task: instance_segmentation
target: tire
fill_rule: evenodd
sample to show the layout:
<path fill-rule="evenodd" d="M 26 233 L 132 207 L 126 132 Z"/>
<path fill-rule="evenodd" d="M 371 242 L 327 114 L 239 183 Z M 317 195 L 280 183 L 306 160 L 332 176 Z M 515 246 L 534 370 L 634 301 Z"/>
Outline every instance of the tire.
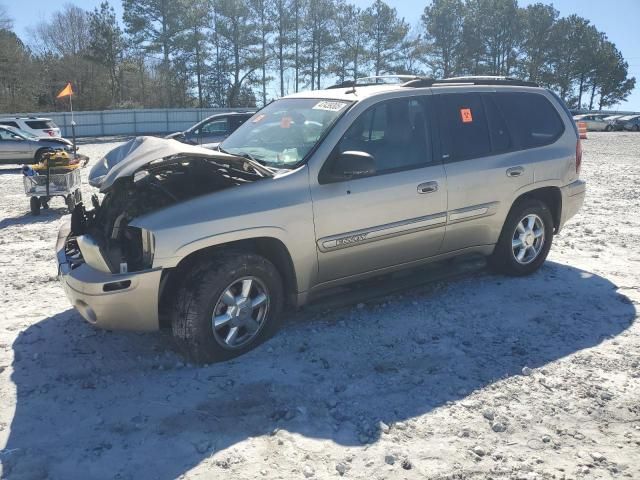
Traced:
<path fill-rule="evenodd" d="M 609 132 L 613 131 L 613 127 L 611 125 L 607 125 L 605 128 L 606 133 L 607 132 Z"/>
<path fill-rule="evenodd" d="M 633 127 L 633 131 L 637 132 L 640 131 L 640 125 L 634 125 Z"/>
<path fill-rule="evenodd" d="M 30 200 L 30 208 L 32 215 L 36 216 L 40 215 L 40 214 L 41 203 L 38 197 L 31 197 Z"/>
<path fill-rule="evenodd" d="M 553 218 L 546 204 L 536 199 L 524 199 L 513 206 L 506 219 L 498 242 L 493 253 L 488 260 L 490 268 L 496 272 L 512 276 L 521 276 L 528 275 L 538 270 L 546 259 L 552 244 L 554 231 Z M 533 236 L 526 233 L 517 233 L 519 224 L 525 219 L 534 219 Z M 526 253 L 522 259 L 516 258 L 516 253 L 521 253 L 523 247 Z M 535 236 L 542 231 L 542 242 Z M 516 244 L 519 240 L 520 246 L 516 246 Z M 534 251 L 538 245 L 538 252 Z M 524 236 L 526 240 L 520 240 Z"/>
<path fill-rule="evenodd" d="M 274 265 L 268 260 L 256 254 L 236 251 L 225 251 L 204 262 L 195 265 L 186 274 L 178 291 L 172 314 L 171 322 L 173 335 L 183 353 L 197 363 L 209 363 L 227 360 L 243 354 L 259 345 L 276 332 L 281 320 L 280 316 L 283 303 L 283 286 L 280 274 Z M 246 298 L 240 290 L 248 279 L 252 280 L 248 303 L 242 303 Z M 236 328 L 235 346 L 225 342 L 230 336 L 232 328 Z M 259 292 L 265 293 L 266 298 L 258 307 L 252 307 L 253 303 L 258 303 Z M 214 326 L 214 316 L 222 320 L 220 328 Z M 242 324 L 242 322 L 251 323 L 252 329 Z M 235 308 L 227 305 L 233 304 L 228 293 L 235 302 Z M 226 317 L 234 318 L 223 323 Z"/>
<path fill-rule="evenodd" d="M 49 150 L 47 149 L 41 149 L 37 151 L 34 158 L 34 163 L 37 164 L 42 162 L 44 154 Z"/>
<path fill-rule="evenodd" d="M 73 194 L 70 194 L 65 197 L 65 202 L 70 213 L 73 213 L 76 204 L 75 199 Z"/>

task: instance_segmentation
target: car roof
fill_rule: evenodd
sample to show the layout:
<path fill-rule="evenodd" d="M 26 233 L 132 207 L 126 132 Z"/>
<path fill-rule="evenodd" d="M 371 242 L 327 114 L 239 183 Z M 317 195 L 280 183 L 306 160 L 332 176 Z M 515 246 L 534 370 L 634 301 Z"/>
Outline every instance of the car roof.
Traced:
<path fill-rule="evenodd" d="M 51 119 L 50 118 L 40 117 L 0 117 L 0 121 L 8 121 L 21 120 L 28 121 L 26 120 L 46 121 L 51 121 Z"/>

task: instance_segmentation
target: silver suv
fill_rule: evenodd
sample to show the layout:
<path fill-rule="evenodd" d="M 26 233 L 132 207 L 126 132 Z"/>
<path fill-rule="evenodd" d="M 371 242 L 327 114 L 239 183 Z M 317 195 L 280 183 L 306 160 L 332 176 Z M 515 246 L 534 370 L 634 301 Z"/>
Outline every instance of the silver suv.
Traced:
<path fill-rule="evenodd" d="M 192 357 L 205 362 L 227 359 L 252 349 L 276 331 L 284 305 L 301 306 L 326 288 L 429 262 L 472 252 L 486 255 L 492 268 L 507 275 L 527 275 L 537 270 L 546 259 L 554 236 L 583 203 L 586 184 L 580 180 L 581 146 L 573 119 L 563 102 L 548 90 L 514 79 L 468 77 L 436 81 L 416 77 L 391 84 L 374 79 L 332 89 L 295 94 L 273 102 L 254 115 L 214 151 L 169 140 L 139 137 L 113 150 L 92 169 L 89 181 L 105 194 L 101 202 L 95 197 L 91 211 L 79 205 L 58 238 L 59 277 L 72 304 L 91 323 L 109 329 L 152 330 L 167 326 Z"/>

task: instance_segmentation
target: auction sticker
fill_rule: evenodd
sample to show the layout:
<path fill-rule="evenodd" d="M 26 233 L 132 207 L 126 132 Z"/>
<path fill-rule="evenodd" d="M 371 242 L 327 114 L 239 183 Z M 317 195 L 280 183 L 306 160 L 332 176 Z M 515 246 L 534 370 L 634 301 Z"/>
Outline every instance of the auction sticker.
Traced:
<path fill-rule="evenodd" d="M 470 108 L 461 108 L 460 110 L 461 118 L 463 123 L 469 123 L 473 122 L 472 112 Z"/>
<path fill-rule="evenodd" d="M 347 106 L 347 103 L 343 102 L 335 101 L 322 101 L 318 103 L 312 108 L 315 110 L 323 110 L 327 111 L 338 112 Z"/>

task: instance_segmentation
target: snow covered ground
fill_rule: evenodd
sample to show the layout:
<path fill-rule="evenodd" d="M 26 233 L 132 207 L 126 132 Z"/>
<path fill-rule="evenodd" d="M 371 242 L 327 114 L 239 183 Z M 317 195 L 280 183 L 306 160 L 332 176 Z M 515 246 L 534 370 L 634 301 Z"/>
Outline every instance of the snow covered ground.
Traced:
<path fill-rule="evenodd" d="M 31 217 L 18 169 L 0 169 L 0 476 L 18 479 L 324 478 L 385 479 L 573 479 L 640 478 L 640 133 L 591 134 L 585 145 L 583 176 L 589 182 L 585 208 L 556 239 L 549 260 L 541 271 L 529 278 L 509 279 L 463 265 L 440 265 L 392 282 L 376 282 L 350 294 L 351 304 L 332 300 L 292 315 L 280 334 L 253 352 L 229 363 L 200 367 L 184 364 L 164 335 L 98 331 L 87 324 L 70 307 L 57 280 L 53 247 L 64 209 L 58 198 L 41 217 Z M 117 143 L 84 144 L 81 150 L 95 161 Z M 393 283 L 394 293 L 372 299 L 372 292 L 384 291 Z"/>

